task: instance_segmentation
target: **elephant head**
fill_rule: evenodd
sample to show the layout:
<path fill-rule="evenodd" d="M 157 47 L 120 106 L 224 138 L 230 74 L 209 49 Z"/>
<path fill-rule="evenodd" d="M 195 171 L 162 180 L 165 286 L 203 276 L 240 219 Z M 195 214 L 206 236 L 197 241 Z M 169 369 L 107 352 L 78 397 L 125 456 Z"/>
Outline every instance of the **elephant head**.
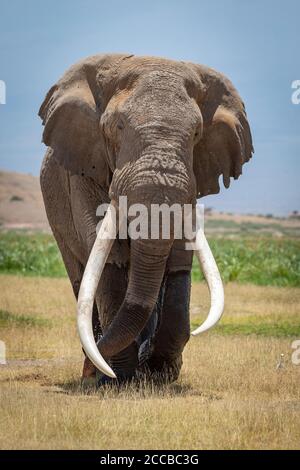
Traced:
<path fill-rule="evenodd" d="M 39 112 L 45 126 L 43 137 L 44 143 L 53 149 L 59 163 L 72 173 L 92 177 L 109 194 L 112 204 L 118 206 L 119 196 L 127 196 L 128 204 L 143 203 L 149 207 L 152 203 L 183 204 L 195 204 L 196 198 L 219 192 L 219 179 L 222 174 L 225 187 L 229 186 L 231 177 L 238 178 L 242 171 L 242 165 L 250 159 L 253 150 L 250 131 L 243 103 L 233 85 L 221 74 L 207 67 L 190 63 L 173 61 L 160 58 L 116 54 L 90 57 L 70 68 L 57 84 L 50 89 Z M 117 315 L 97 347 L 93 338 L 90 318 L 94 294 L 112 242 L 108 237 L 102 237 L 112 229 L 112 221 L 108 211 L 91 253 L 83 280 L 78 302 L 79 308 L 78 322 L 80 335 L 85 351 L 95 365 L 109 375 L 115 376 L 103 358 L 109 358 L 128 346 L 144 327 L 155 305 L 173 240 L 172 236 L 167 240 L 132 240 L 128 289 L 123 303 Z M 207 244 L 202 261 L 213 296 L 219 277 Z"/>

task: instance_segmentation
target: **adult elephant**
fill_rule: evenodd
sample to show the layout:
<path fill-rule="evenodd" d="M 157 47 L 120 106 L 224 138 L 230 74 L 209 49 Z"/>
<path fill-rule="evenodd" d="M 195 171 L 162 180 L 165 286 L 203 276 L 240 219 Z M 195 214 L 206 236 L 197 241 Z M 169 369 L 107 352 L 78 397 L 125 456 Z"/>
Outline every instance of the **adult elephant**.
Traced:
<path fill-rule="evenodd" d="M 127 196 L 128 204 L 143 203 L 150 209 L 151 204 L 196 204 L 196 198 L 219 192 L 219 176 L 223 176 L 224 186 L 229 187 L 231 177 L 238 178 L 252 153 L 251 135 L 243 103 L 230 81 L 221 74 L 205 66 L 153 57 L 141 57 L 130 55 L 111 54 L 88 57 L 70 68 L 48 93 L 39 111 L 45 127 L 42 139 L 48 148 L 41 170 L 41 185 L 48 219 L 61 252 L 78 304 L 78 327 L 83 348 L 87 356 L 83 370 L 83 377 L 95 374 L 95 366 L 108 376 L 127 379 L 135 375 L 138 369 L 171 380 L 177 379 L 182 363 L 182 351 L 190 336 L 189 315 L 190 279 L 192 252 L 184 249 L 184 240 L 174 240 L 174 233 L 167 239 L 151 239 L 111 240 L 112 221 L 110 211 L 106 215 L 96 239 L 97 216 L 96 210 L 100 203 L 109 202 L 118 208 L 119 196 Z M 223 292 L 214 261 L 205 239 L 198 252 L 211 291 L 212 301 L 211 311 L 202 330 L 212 326 L 222 313 Z"/>

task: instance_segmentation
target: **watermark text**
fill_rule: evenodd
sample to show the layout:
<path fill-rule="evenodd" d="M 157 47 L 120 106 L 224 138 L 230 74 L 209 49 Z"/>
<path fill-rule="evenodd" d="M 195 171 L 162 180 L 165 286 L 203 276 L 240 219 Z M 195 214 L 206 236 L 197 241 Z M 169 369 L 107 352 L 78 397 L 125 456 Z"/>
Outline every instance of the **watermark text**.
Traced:
<path fill-rule="evenodd" d="M 0 80 L 0 104 L 6 104 L 6 85 L 4 81 L 2 80 Z"/>
<path fill-rule="evenodd" d="M 6 347 L 5 342 L 0 340 L 0 365 L 6 365 Z"/>
<path fill-rule="evenodd" d="M 291 100 L 293 104 L 298 105 L 300 104 L 300 80 L 294 80 L 291 85 L 291 88 L 295 90 L 292 94 L 291 96 Z"/>
<path fill-rule="evenodd" d="M 291 359 L 293 364 L 296 365 L 300 365 L 300 339 L 296 340 L 294 340 L 291 345 L 291 348 L 295 350 L 292 354 Z"/>
<path fill-rule="evenodd" d="M 168 240 L 173 239 L 186 240 L 186 250 L 195 250 L 194 242 L 200 229 L 204 230 L 204 206 L 200 204 L 195 205 L 189 204 L 182 205 L 175 203 L 171 205 L 165 203 L 159 204 L 151 204 L 148 206 L 139 203 L 128 206 L 127 196 L 120 196 L 118 203 L 118 215 L 115 206 L 105 203 L 97 207 L 96 216 L 103 218 L 108 209 L 113 222 L 114 232 L 109 234 L 109 239 L 116 239 L 118 235 L 120 240 L 129 238 L 133 240 L 146 239 L 156 240 L 161 239 Z M 97 234 L 103 221 L 102 219 L 97 226 Z"/>

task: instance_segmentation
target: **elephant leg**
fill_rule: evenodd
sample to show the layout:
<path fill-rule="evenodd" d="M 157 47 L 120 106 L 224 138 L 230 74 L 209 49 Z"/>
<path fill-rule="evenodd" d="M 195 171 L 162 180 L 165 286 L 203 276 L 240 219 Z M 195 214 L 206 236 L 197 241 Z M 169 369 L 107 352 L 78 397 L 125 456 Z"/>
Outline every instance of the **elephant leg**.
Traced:
<path fill-rule="evenodd" d="M 98 288 L 96 296 L 96 301 L 100 317 L 100 322 L 103 332 L 105 333 L 118 311 L 125 297 L 127 286 L 127 274 L 128 268 L 125 266 L 119 266 L 114 263 L 107 263 L 104 269 Z M 119 382 L 130 379 L 135 375 L 138 364 L 138 347 L 137 342 L 134 341 L 131 345 L 114 356 L 109 359 L 110 364 L 116 375 Z M 101 377 L 99 383 L 99 384 L 111 381 L 105 377 Z"/>
<path fill-rule="evenodd" d="M 159 326 L 153 342 L 153 351 L 148 361 L 147 366 L 153 376 L 169 381 L 173 381 L 178 378 L 182 364 L 182 354 L 184 347 L 189 339 L 190 333 L 189 305 L 190 301 L 191 275 L 191 271 L 186 271 L 170 272 L 167 276 Z"/>
<path fill-rule="evenodd" d="M 87 254 L 78 236 L 78 231 L 75 227 L 70 198 L 70 177 L 68 172 L 57 163 L 57 159 L 53 157 L 53 151 L 48 149 L 44 159 L 40 177 L 41 188 L 48 220 L 62 256 L 72 287 L 76 299 L 77 299 L 87 257 Z M 93 314 L 93 326 L 95 339 L 98 339 L 100 332 L 100 325 L 98 317 L 98 313 L 96 305 L 94 305 Z M 86 358 L 84 364 L 82 377 L 86 377 L 94 375 L 96 370 L 92 363 Z"/>
<path fill-rule="evenodd" d="M 53 233 L 56 240 L 61 253 L 72 287 L 74 295 L 77 301 L 84 269 L 83 266 L 76 256 L 65 242 L 64 239 L 59 232 L 55 229 L 53 229 Z M 94 302 L 92 322 L 94 335 L 96 342 L 100 337 L 102 332 L 101 331 L 97 306 Z M 96 369 L 92 362 L 86 357 L 85 357 L 82 374 L 82 379 L 90 377 L 94 377 L 96 373 Z M 84 355 L 85 353 L 83 349 Z"/>

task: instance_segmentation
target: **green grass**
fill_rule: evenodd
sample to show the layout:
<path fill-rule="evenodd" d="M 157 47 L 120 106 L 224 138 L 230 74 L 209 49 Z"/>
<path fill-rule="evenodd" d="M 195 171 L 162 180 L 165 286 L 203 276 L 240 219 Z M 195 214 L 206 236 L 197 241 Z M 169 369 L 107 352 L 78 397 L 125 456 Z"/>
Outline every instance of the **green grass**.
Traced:
<path fill-rule="evenodd" d="M 288 322 L 284 322 L 279 324 L 273 324 L 261 323 L 256 325 L 251 323 L 247 324 L 232 324 L 218 325 L 215 329 L 214 333 L 219 333 L 223 335 L 249 335 L 254 334 L 259 336 L 272 337 L 293 337 L 297 338 L 300 334 L 300 325 L 294 325 Z"/>
<path fill-rule="evenodd" d="M 234 239 L 209 237 L 210 245 L 220 270 L 224 282 L 233 281 L 243 283 L 251 283 L 259 285 L 288 286 L 300 286 L 300 240 L 294 239 L 251 236 Z M 3 232 L 0 236 L 0 274 L 17 274 L 29 276 L 56 277 L 65 277 L 66 273 L 59 250 L 54 239 L 51 235 L 38 233 L 30 234 L 15 232 Z M 193 269 L 193 281 L 203 280 L 203 276 L 196 259 L 194 260 Z"/>
<path fill-rule="evenodd" d="M 268 237 L 272 237 L 274 235 L 274 231 L 282 236 L 290 238 L 300 238 L 300 231 L 299 226 L 291 226 L 287 227 L 279 223 L 274 218 L 274 222 L 266 224 L 267 223 L 249 222 L 237 222 L 233 220 L 210 219 L 208 218 L 205 222 L 205 228 L 211 232 L 216 231 L 226 232 L 227 237 L 230 234 L 235 234 L 240 238 L 257 235 L 259 233 L 260 236 Z"/>
<path fill-rule="evenodd" d="M 288 286 L 300 286 L 300 243 L 298 240 L 265 238 L 251 237 L 252 238 L 236 239 L 234 240 L 222 238 L 209 240 L 211 248 L 216 260 L 222 276 L 222 278 L 225 282 L 234 281 L 244 283 L 251 283 L 259 285 Z M 193 268 L 193 280 L 198 281 L 204 279 L 196 259 L 194 259 Z"/>
<path fill-rule="evenodd" d="M 7 327 L 16 326 L 27 327 L 25 326 L 32 327 L 39 327 L 50 326 L 51 324 L 50 320 L 29 315 L 16 315 L 4 310 L 0 310 L 0 327 Z"/>
<path fill-rule="evenodd" d="M 261 318 L 250 319 L 248 318 L 244 321 L 231 318 L 226 318 L 226 320 L 222 321 L 212 330 L 213 334 L 230 335 L 254 335 L 268 337 L 273 337 L 282 338 L 286 337 L 297 338 L 300 336 L 300 322 L 298 322 L 293 318 L 278 321 L 278 322 L 269 323 L 261 320 Z M 192 329 L 200 325 L 202 321 L 194 318 L 191 323 Z"/>
<path fill-rule="evenodd" d="M 54 277 L 65 277 L 66 273 L 62 259 L 56 243 L 52 235 L 39 233 L 29 234 L 17 232 L 9 232 L 0 234 L 0 273 L 13 274 Z"/>

